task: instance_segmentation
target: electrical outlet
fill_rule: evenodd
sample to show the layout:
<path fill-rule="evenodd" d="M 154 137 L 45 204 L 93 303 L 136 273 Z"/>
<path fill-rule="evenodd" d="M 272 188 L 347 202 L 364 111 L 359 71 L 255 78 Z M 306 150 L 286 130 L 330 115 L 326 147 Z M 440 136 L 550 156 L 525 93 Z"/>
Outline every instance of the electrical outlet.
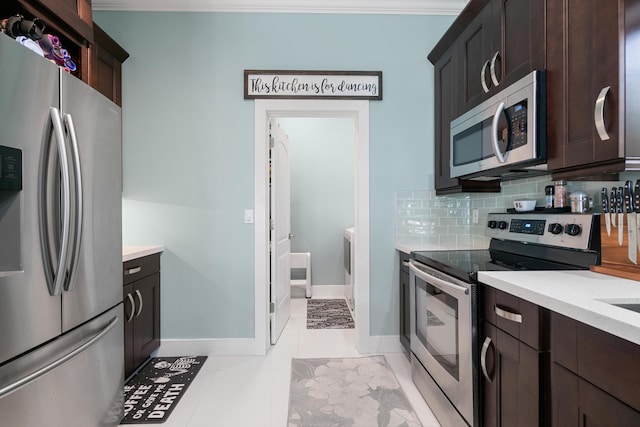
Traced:
<path fill-rule="evenodd" d="M 245 209 L 244 212 L 244 223 L 245 223 L 249 224 L 254 222 L 254 211 L 251 209 Z"/>
<path fill-rule="evenodd" d="M 474 224 L 478 224 L 479 220 L 479 210 L 477 209 L 473 209 L 472 212 L 472 223 Z"/>

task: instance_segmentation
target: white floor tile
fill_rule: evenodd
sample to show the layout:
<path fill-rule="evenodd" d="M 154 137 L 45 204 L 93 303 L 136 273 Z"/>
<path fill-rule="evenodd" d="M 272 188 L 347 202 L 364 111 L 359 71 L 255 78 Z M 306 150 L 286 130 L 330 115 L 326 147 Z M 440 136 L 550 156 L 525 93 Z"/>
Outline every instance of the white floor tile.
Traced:
<path fill-rule="evenodd" d="M 288 414 L 288 401 L 291 358 L 351 357 L 363 356 L 355 348 L 356 335 L 354 329 L 306 330 L 306 298 L 292 298 L 291 303 L 291 317 L 276 345 L 272 346 L 265 356 L 209 357 L 182 399 L 167 421 L 156 426 L 169 427 L 285 427 Z M 402 353 L 386 353 L 385 357 L 419 417 L 425 427 L 441 427 L 411 380 L 410 360 Z M 343 295 L 321 294 L 322 298 L 343 298 Z"/>

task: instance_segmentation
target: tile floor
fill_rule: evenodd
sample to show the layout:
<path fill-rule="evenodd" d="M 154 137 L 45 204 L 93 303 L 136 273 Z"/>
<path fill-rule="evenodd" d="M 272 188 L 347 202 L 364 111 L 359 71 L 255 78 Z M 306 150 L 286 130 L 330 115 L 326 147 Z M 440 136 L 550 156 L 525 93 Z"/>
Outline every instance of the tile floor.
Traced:
<path fill-rule="evenodd" d="M 277 344 L 265 356 L 209 357 L 185 394 L 166 422 L 156 426 L 169 427 L 286 427 L 287 416 L 291 358 L 340 357 L 362 356 L 355 348 L 355 330 L 306 330 L 306 299 L 294 298 L 291 302 L 291 317 Z M 407 396 L 425 427 L 441 427 L 411 380 L 409 361 L 403 353 L 386 353 L 385 356 Z"/>

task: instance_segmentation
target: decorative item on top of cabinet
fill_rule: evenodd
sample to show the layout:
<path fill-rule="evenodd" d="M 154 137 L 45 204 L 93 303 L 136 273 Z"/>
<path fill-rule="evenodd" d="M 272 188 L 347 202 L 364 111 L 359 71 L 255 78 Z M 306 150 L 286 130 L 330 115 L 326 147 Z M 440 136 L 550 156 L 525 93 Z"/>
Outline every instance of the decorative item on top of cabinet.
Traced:
<path fill-rule="evenodd" d="M 44 32 L 58 37 L 62 46 L 67 50 L 77 67 L 73 74 L 88 83 L 89 60 L 87 47 L 93 42 L 93 29 L 91 23 L 91 6 L 89 0 L 79 0 L 72 2 L 61 0 L 4 0 L 0 6 L 0 19 L 19 14 L 30 20 L 37 18 L 41 19 L 45 24 Z"/>
<path fill-rule="evenodd" d="M 551 336 L 551 405 L 553 426 L 636 426 L 640 425 L 640 394 L 637 386 L 640 382 L 640 346 L 552 311 L 550 324 Z"/>
<path fill-rule="evenodd" d="M 407 353 L 410 351 L 410 302 L 409 279 L 409 264 L 410 255 L 403 252 L 399 252 L 399 317 L 399 331 L 400 341 Z"/>
<path fill-rule="evenodd" d="M 640 0 L 613 0 L 609 1 L 587 0 L 576 2 L 565 0 L 548 0 L 547 14 L 548 26 L 547 38 L 548 52 L 547 62 L 549 167 L 554 178 L 594 180 L 616 179 L 619 171 L 640 170 L 640 141 L 638 137 L 640 114 L 640 75 L 637 63 L 637 53 L 640 48 Z"/>
<path fill-rule="evenodd" d="M 94 36 L 95 42 L 90 48 L 91 65 L 90 68 L 90 85 L 95 88 L 114 102 L 122 107 L 122 65 L 129 55 L 123 48 L 96 24 L 94 22 Z"/>
<path fill-rule="evenodd" d="M 157 253 L 123 262 L 123 275 L 124 285 L 123 292 L 125 321 L 124 325 L 125 347 L 125 378 L 131 375 L 160 345 L 160 253 Z"/>
<path fill-rule="evenodd" d="M 548 367 L 549 363 L 548 344 L 548 311 L 536 305 L 485 285 L 480 285 L 480 305 L 482 322 L 480 342 L 482 342 L 480 366 L 481 372 L 481 388 L 483 396 L 483 427 L 539 426 L 548 425 L 549 416 L 548 387 Z"/>

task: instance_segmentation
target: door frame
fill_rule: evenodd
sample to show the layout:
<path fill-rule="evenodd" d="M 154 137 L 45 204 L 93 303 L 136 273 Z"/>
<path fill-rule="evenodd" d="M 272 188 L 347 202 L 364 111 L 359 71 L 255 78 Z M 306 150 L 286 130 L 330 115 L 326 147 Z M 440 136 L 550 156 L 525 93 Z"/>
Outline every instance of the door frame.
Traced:
<path fill-rule="evenodd" d="M 359 352 L 366 353 L 370 347 L 369 275 L 369 101 L 355 100 L 255 100 L 254 109 L 255 148 L 254 169 L 255 173 L 254 190 L 254 250 L 255 312 L 254 327 L 256 354 L 265 354 L 270 347 L 269 314 L 269 280 L 270 264 L 269 259 L 268 196 L 268 155 L 269 119 L 273 117 L 332 118 L 351 118 L 355 120 L 355 196 L 354 205 L 356 234 L 355 235 L 355 272 L 358 282 L 355 292 L 355 320 L 356 346 Z"/>

